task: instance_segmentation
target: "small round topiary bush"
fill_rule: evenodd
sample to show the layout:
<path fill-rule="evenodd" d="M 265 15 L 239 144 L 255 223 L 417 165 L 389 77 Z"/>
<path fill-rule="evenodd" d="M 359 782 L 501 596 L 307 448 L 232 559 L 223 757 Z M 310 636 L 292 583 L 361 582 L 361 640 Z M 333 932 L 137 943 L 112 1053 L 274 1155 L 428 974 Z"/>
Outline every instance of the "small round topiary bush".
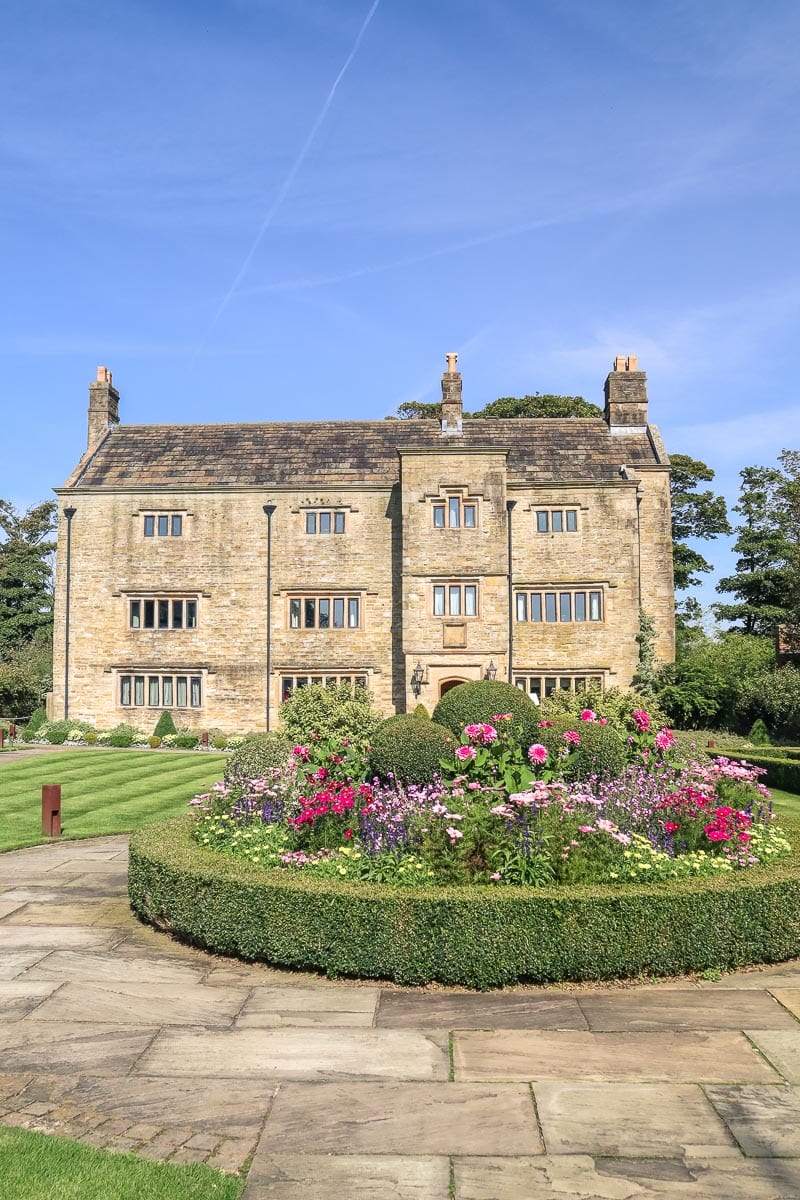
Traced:
<path fill-rule="evenodd" d="M 573 717 L 562 716 L 554 719 L 551 726 L 537 728 L 537 741 L 546 746 L 550 757 L 549 761 L 553 761 L 565 744 L 564 734 L 570 730 L 576 732 L 580 738 L 580 744 L 570 757 L 564 776 L 568 782 L 588 778 L 593 775 L 621 775 L 626 765 L 625 745 L 621 736 L 614 728 L 594 722 L 577 720 Z"/>
<path fill-rule="evenodd" d="M 459 738 L 466 724 L 490 722 L 495 715 L 508 713 L 512 714 L 512 726 L 521 728 L 523 742 L 526 748 L 538 740 L 539 709 L 521 690 L 510 684 L 499 681 L 482 680 L 456 686 L 447 692 L 438 703 L 432 715 L 433 721 L 447 727 Z"/>
<path fill-rule="evenodd" d="M 452 756 L 455 740 L 451 730 L 427 718 L 422 718 L 412 714 L 402 714 L 387 719 L 378 728 L 373 736 L 369 760 L 372 771 L 383 780 L 392 776 L 413 784 L 428 784 L 440 770 L 440 759 Z"/>
<path fill-rule="evenodd" d="M 291 753 L 292 745 L 287 736 L 282 731 L 273 731 L 268 733 L 255 735 L 247 738 L 228 758 L 224 774 L 225 781 L 229 783 L 240 778 L 258 778 L 263 776 L 267 771 L 285 765 Z"/>
<path fill-rule="evenodd" d="M 88 746 L 93 746 L 97 744 L 98 740 L 98 735 L 95 731 L 90 731 L 85 734 L 85 741 Z"/>
<path fill-rule="evenodd" d="M 171 712 L 164 710 L 161 714 L 154 730 L 153 735 L 161 739 L 167 734 L 175 734 L 177 731 Z"/>
<path fill-rule="evenodd" d="M 156 735 L 152 735 L 148 740 L 149 748 L 155 749 L 161 747 L 161 737 Z"/>

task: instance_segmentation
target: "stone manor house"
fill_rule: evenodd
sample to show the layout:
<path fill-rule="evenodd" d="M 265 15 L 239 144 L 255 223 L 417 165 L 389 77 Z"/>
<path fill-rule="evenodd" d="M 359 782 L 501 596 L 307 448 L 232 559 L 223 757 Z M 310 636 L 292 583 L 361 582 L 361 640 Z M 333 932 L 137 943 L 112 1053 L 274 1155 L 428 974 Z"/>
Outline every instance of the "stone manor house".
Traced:
<path fill-rule="evenodd" d="M 53 716 L 87 720 L 104 729 L 124 720 L 148 731 L 166 708 L 180 725 L 242 732 L 276 727 L 281 700 L 306 683 L 345 679 L 364 683 L 387 714 L 424 703 L 430 711 L 451 685 L 481 678 L 509 679 L 537 699 L 557 689 L 584 690 L 588 683 L 628 686 L 636 669 L 639 607 L 656 621 L 658 657 L 673 658 L 674 620 L 668 460 L 657 428 L 648 423 L 646 377 L 633 357 L 617 358 L 605 384 L 605 416 L 589 419 L 462 419 L 461 378 L 452 353 L 442 378 L 442 419 L 187 425 L 120 424 L 118 392 L 104 366 L 89 387 L 88 449 L 59 494 Z"/>

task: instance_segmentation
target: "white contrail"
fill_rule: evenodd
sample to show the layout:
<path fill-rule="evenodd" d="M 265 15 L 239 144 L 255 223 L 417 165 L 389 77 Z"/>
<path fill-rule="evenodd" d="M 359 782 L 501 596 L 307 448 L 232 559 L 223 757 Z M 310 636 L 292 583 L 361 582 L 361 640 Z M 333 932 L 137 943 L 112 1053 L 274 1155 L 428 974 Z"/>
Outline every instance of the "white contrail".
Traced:
<path fill-rule="evenodd" d="M 346 59 L 335 79 L 321 108 L 302 147 L 264 217 L 254 240 L 233 281 L 218 308 L 211 323 L 210 329 L 212 329 L 232 298 L 239 284 L 247 272 L 258 247 L 290 189 L 330 108 L 338 88 L 357 52 L 381 0 L 374 0 L 365 18 Z"/>

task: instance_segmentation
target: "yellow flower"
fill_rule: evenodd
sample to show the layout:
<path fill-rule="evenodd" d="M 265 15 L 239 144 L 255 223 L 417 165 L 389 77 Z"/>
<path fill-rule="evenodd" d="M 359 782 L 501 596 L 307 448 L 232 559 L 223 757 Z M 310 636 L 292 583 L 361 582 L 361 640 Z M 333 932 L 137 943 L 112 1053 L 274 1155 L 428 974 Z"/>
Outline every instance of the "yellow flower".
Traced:
<path fill-rule="evenodd" d="M 341 875 L 346 875 L 347 871 L 345 867 L 341 865 L 338 869 L 338 873 Z"/>

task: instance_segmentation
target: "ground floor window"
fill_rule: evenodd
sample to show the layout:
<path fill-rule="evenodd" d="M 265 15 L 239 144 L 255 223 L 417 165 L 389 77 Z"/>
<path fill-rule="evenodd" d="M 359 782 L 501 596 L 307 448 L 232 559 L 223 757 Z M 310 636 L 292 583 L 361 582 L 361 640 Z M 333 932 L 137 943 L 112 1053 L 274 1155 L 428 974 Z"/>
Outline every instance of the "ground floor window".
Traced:
<path fill-rule="evenodd" d="M 589 689 L 603 690 L 603 675 L 584 673 L 570 673 L 548 674 L 536 672 L 514 672 L 515 685 L 538 701 L 551 695 L 557 691 L 584 693 Z"/>
<path fill-rule="evenodd" d="M 119 675 L 119 704 L 124 707 L 142 707 L 166 709 L 173 708 L 202 708 L 202 676 L 187 674 L 168 674 L 132 673 Z"/>
<path fill-rule="evenodd" d="M 320 684 L 327 686 L 334 686 L 340 683 L 347 683 L 366 688 L 368 684 L 367 674 L 359 674 L 331 672 L 313 674 L 309 673 L 286 675 L 281 675 L 281 702 L 288 700 L 295 690 L 311 685 Z"/>

